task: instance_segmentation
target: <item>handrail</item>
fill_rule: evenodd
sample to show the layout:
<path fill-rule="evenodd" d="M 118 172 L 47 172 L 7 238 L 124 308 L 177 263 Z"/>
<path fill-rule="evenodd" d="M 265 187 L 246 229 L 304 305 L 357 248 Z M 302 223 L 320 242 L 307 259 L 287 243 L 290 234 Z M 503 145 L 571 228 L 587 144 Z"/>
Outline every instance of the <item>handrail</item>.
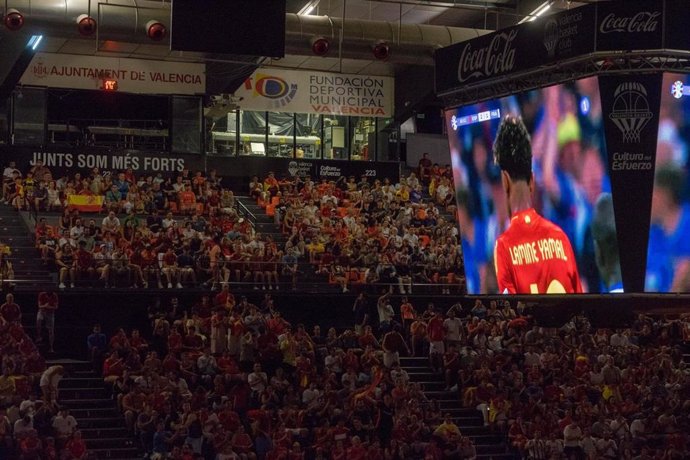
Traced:
<path fill-rule="evenodd" d="M 242 214 L 245 217 L 250 218 L 249 220 L 252 225 L 252 227 L 255 227 L 254 223 L 258 220 L 257 218 L 247 207 L 247 206 L 238 199 L 236 199 L 236 201 L 238 205 L 238 212 Z"/>

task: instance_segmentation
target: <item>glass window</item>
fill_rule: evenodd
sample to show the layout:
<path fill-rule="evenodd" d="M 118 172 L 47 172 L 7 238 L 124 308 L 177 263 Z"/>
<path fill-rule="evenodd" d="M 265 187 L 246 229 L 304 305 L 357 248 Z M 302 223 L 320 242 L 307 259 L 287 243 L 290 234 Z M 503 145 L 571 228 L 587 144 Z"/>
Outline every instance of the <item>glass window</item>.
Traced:
<path fill-rule="evenodd" d="M 237 153 L 237 132 L 238 110 L 231 110 L 227 115 L 211 121 L 207 122 L 207 127 L 210 123 L 210 153 L 226 156 L 235 156 Z"/>
<path fill-rule="evenodd" d="M 269 131 L 267 156 L 274 157 L 292 158 L 294 150 L 295 118 L 293 113 L 269 112 L 268 117 L 268 127 Z"/>
<path fill-rule="evenodd" d="M 364 117 L 351 117 L 352 137 L 350 142 L 351 148 L 351 160 L 372 161 L 375 159 L 376 133 L 376 119 Z"/>
<path fill-rule="evenodd" d="M 8 139 L 9 131 L 9 119 L 8 115 L 10 102 L 9 98 L 4 100 L 0 100 L 0 144 L 6 144 Z"/>
<path fill-rule="evenodd" d="M 315 114 L 305 114 L 297 113 L 295 116 L 296 149 L 295 158 L 321 159 L 322 139 L 322 116 Z"/>
<path fill-rule="evenodd" d="M 399 161 L 400 156 L 399 151 L 399 127 L 394 123 L 392 118 L 377 118 L 376 153 L 376 157 L 378 161 Z"/>
<path fill-rule="evenodd" d="M 172 101 L 172 152 L 181 153 L 201 153 L 202 114 L 201 110 L 201 99 L 197 97 L 189 97 L 173 96 Z"/>
<path fill-rule="evenodd" d="M 323 156 L 324 159 L 332 159 L 347 160 L 349 149 L 348 142 L 349 138 L 348 133 L 348 117 L 336 115 L 324 115 L 324 137 L 323 141 L 324 145 Z"/>
<path fill-rule="evenodd" d="M 24 88 L 14 94 L 14 127 L 13 125 L 14 144 L 27 144 L 40 145 L 45 142 L 46 105 L 45 90 L 41 89 Z"/>
<path fill-rule="evenodd" d="M 267 112 L 240 111 L 240 155 L 251 155 L 266 156 Z"/>

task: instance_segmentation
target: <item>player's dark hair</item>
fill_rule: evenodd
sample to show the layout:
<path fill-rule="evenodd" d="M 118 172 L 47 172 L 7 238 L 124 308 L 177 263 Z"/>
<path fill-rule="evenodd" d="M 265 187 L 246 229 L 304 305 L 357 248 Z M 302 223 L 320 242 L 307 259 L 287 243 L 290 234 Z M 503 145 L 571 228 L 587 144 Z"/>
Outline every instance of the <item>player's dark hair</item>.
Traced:
<path fill-rule="evenodd" d="M 664 165 L 657 169 L 655 176 L 655 186 L 661 188 L 668 190 L 675 204 L 679 204 L 682 202 L 685 179 L 683 171 L 678 167 L 670 165 Z"/>
<path fill-rule="evenodd" d="M 530 135 L 521 118 L 516 116 L 508 115 L 501 122 L 493 145 L 494 161 L 502 170 L 507 172 L 513 181 L 523 180 L 530 183 L 532 175 L 532 157 L 531 140 Z"/>

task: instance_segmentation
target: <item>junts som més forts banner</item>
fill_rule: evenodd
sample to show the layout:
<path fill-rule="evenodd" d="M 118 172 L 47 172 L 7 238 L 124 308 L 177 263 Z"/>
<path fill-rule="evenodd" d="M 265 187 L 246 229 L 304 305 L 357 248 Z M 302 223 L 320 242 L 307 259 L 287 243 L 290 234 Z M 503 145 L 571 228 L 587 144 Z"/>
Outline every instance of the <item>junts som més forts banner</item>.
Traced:
<path fill-rule="evenodd" d="M 644 292 L 648 240 L 657 142 L 662 84 L 662 74 L 652 75 L 637 75 L 603 76 L 599 79 L 613 201 L 623 283 L 626 292 Z"/>

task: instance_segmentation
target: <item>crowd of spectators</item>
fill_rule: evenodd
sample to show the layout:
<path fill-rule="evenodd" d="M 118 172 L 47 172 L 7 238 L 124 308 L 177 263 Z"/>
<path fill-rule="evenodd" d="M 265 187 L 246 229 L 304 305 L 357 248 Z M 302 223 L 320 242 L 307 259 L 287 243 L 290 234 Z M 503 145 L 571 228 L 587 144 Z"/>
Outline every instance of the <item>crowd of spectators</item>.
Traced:
<path fill-rule="evenodd" d="M 281 256 L 269 239 L 255 234 L 250 222 L 237 215 L 234 192 L 221 187 L 221 178 L 212 170 L 206 176 L 184 170 L 174 177 L 164 178 L 161 174 L 136 177 L 131 169 L 117 173 L 105 173 L 94 167 L 87 175 L 62 176 L 54 180 L 49 169 L 37 161 L 23 179 L 13 163 L 5 169 L 4 194 L 5 203 L 40 214 L 44 211 L 61 211 L 56 223 L 45 217 L 38 217 L 35 232 L 36 247 L 44 264 L 56 268 L 60 288 L 74 287 L 81 282 L 106 286 L 139 287 L 178 288 L 200 285 L 218 287 L 220 282 L 229 282 L 231 271 L 245 282 L 257 282 L 264 288 L 279 288 L 277 274 Z M 68 205 L 68 197 L 75 195 L 82 197 L 100 197 L 100 200 L 88 200 L 82 204 L 103 214 L 83 216 L 79 211 L 80 205 Z"/>
<path fill-rule="evenodd" d="M 464 273 L 455 212 L 454 195 L 450 168 L 431 168 L 425 184 L 413 173 L 395 183 L 387 178 L 370 180 L 366 175 L 359 178 L 342 176 L 334 182 L 324 179 L 313 181 L 309 176 L 277 179 L 271 171 L 262 182 L 257 176 L 250 181 L 249 192 L 280 225 L 287 238 L 283 253 L 286 267 L 297 261 L 309 262 L 311 270 L 347 292 L 355 284 L 377 285 L 393 285 L 401 293 L 411 293 L 415 285 L 427 285 L 422 290 L 429 290 L 429 284 L 440 286 L 440 293 L 446 294 L 462 292 L 464 285 Z"/>
<path fill-rule="evenodd" d="M 400 355 L 428 356 L 430 368 L 446 379 L 446 396 L 479 413 L 488 429 L 506 436 L 515 452 L 531 459 L 602 459 L 688 459 L 690 371 L 681 357 L 690 342 L 690 317 L 673 320 L 640 316 L 631 328 L 618 330 L 592 329 L 585 317 L 577 317 L 558 330 L 536 326 L 520 306 L 476 303 L 471 309 L 455 304 L 446 311 L 386 292 L 376 299 L 361 294 L 354 305 L 355 327 L 340 331 L 294 325 L 283 318 L 269 293 L 257 305 L 236 297 L 226 287 L 219 294 L 203 296 L 195 305 L 181 305 L 176 298 L 150 306 L 150 331 L 120 331 L 91 352 L 104 353 L 103 376 L 113 388 L 127 424 L 153 458 L 259 459 L 343 458 L 474 458 L 477 449 L 461 429 L 400 365 Z"/>
<path fill-rule="evenodd" d="M 69 414 L 69 410 L 58 405 L 58 386 L 66 370 L 60 365 L 47 366 L 45 361 L 35 343 L 24 330 L 21 323 L 22 313 L 21 307 L 16 304 L 12 294 L 7 294 L 4 302 L 0 307 L 0 354 L 2 358 L 2 373 L 0 377 L 0 458 L 5 459 L 34 460 L 80 460 L 88 458 L 89 452 L 77 426 L 76 420 Z M 41 293 L 39 303 L 44 311 L 41 321 L 47 324 L 50 332 L 49 314 L 45 312 L 54 293 Z"/>
<path fill-rule="evenodd" d="M 166 178 L 161 174 L 136 176 L 131 169 L 110 174 L 94 168 L 88 174 L 56 177 L 39 160 L 24 175 L 11 163 L 4 171 L 3 191 L 5 203 L 34 212 L 37 217 L 35 240 L 42 262 L 56 270 L 60 288 L 64 289 L 80 283 L 106 286 L 176 288 L 201 285 L 214 288 L 223 283 L 247 283 L 257 289 L 297 289 L 298 279 L 325 280 L 346 292 L 354 285 L 393 284 L 402 293 L 410 293 L 415 285 L 439 284 L 442 294 L 459 293 L 464 289 L 462 250 L 454 217 L 455 207 L 450 168 L 430 168 L 422 182 L 413 173 L 394 184 L 388 179 L 371 181 L 367 178 L 342 177 L 335 181 L 296 177 L 276 179 L 272 172 L 262 181 L 254 177 L 248 191 L 275 217 L 287 239 L 285 245 L 255 231 L 250 221 L 238 215 L 233 192 L 221 186 L 221 179 L 213 170 L 206 176 L 184 170 Z M 100 197 L 81 204 L 104 215 L 82 215 L 79 204 L 68 204 L 69 196 Z M 39 214 L 45 211 L 61 211 L 57 222 Z"/>
<path fill-rule="evenodd" d="M 390 355 L 407 347 L 400 328 L 380 334 L 368 325 L 359 337 L 352 329 L 338 334 L 333 327 L 324 333 L 318 325 L 308 331 L 302 324 L 293 325 L 283 318 L 269 293 L 257 304 L 251 304 L 245 296 L 236 300 L 228 288 L 213 296 L 203 296 L 195 305 L 181 305 L 176 298 L 154 304 L 150 309 L 151 329 L 145 332 L 120 330 L 99 349 L 91 350 L 97 355 L 104 352 L 103 373 L 105 381 L 112 385 L 127 424 L 153 458 L 260 459 L 353 459 L 444 458 L 473 458 L 475 449 L 470 439 L 461 435 L 458 426 L 440 412 L 437 403 L 427 399 L 420 385 L 410 381 L 410 377 Z"/>

